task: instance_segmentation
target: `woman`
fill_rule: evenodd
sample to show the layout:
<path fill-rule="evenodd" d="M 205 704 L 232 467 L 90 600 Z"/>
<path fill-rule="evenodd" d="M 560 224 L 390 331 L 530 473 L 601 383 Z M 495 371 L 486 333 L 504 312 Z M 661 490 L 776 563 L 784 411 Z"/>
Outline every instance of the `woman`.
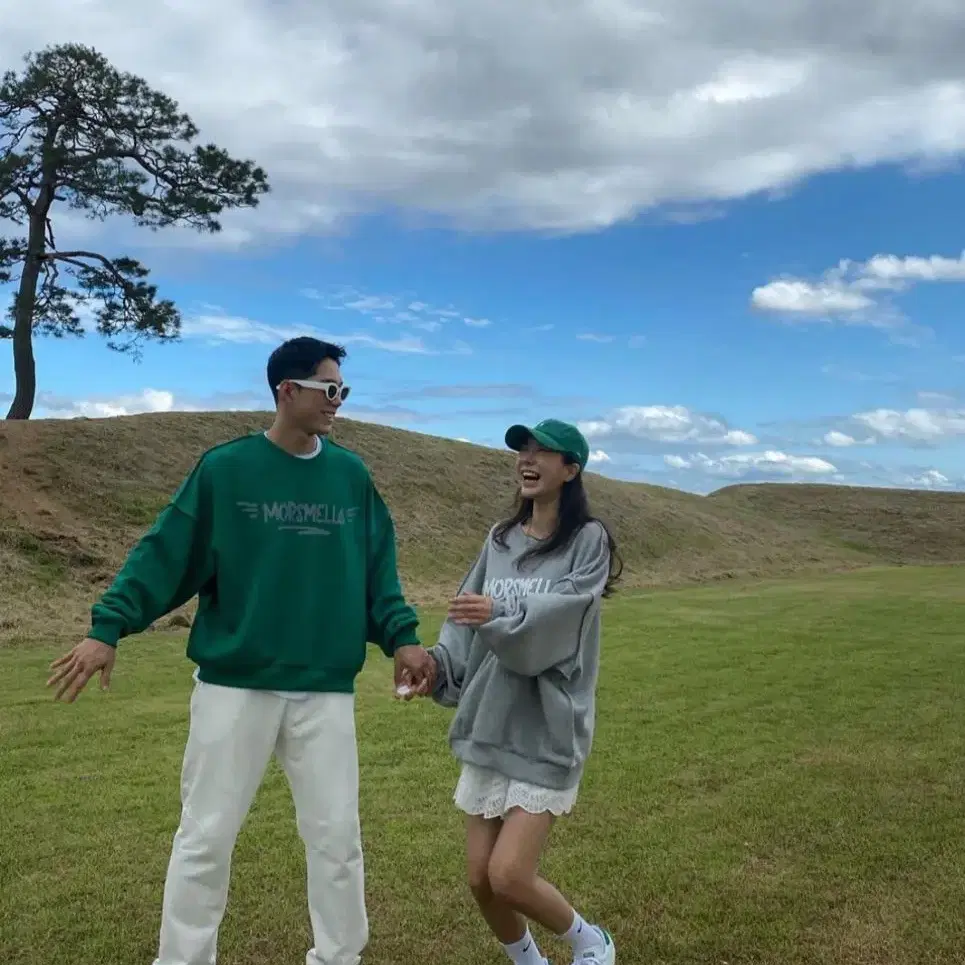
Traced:
<path fill-rule="evenodd" d="M 586 922 L 552 885 L 537 875 L 538 862 L 554 821 L 572 809 L 592 740 L 599 659 L 601 602 L 620 573 L 614 542 L 604 525 L 591 516 L 582 476 L 590 450 L 581 432 L 568 424 L 549 419 L 532 428 L 513 426 L 506 434 L 506 444 L 518 453 L 519 505 L 514 517 L 494 527 L 451 607 L 437 646 L 430 650 L 437 669 L 430 693 L 439 704 L 457 708 L 449 733 L 451 749 L 464 766 L 453 799 L 466 816 L 469 885 L 486 921 L 515 965 L 546 965 L 529 929 L 528 920 L 537 922 L 571 945 L 575 961 L 583 965 L 614 965 L 615 945 L 606 929 Z"/>

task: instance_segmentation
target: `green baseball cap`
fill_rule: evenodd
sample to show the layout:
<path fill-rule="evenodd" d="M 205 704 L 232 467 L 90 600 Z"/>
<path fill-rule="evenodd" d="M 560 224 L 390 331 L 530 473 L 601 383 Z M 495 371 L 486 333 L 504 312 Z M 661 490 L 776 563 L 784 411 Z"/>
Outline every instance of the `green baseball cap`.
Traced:
<path fill-rule="evenodd" d="M 581 470 L 585 469 L 589 456 L 589 447 L 586 439 L 576 426 L 559 420 L 549 419 L 540 422 L 532 428 L 522 425 L 511 426 L 507 431 L 505 438 L 506 445 L 512 450 L 519 451 L 532 439 L 545 449 L 571 456 L 578 464 Z"/>

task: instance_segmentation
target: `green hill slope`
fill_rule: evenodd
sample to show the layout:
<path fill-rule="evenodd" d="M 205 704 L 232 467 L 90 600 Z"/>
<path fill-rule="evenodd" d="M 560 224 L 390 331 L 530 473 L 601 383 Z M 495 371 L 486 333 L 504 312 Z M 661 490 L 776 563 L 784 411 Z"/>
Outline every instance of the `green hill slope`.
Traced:
<path fill-rule="evenodd" d="M 87 607 L 158 512 L 189 467 L 206 448 L 240 434 L 261 430 L 270 423 L 266 413 L 180 413 L 95 420 L 0 422 L 0 579 L 4 588 L 0 619 L 0 640 L 83 630 Z M 413 433 L 344 420 L 337 425 L 336 438 L 365 457 L 392 510 L 399 531 L 401 568 L 408 593 L 418 603 L 437 603 L 454 590 L 491 524 L 510 510 L 514 489 L 511 454 Z M 613 527 L 626 560 L 625 583 L 629 586 L 682 583 L 731 577 L 777 576 L 802 570 L 854 566 L 874 558 L 723 498 L 710 499 L 657 487 L 611 481 L 591 474 L 588 483 L 596 511 Z"/>
<path fill-rule="evenodd" d="M 901 564 L 954 563 L 965 561 L 965 493 L 945 493 L 908 490 L 804 484 L 762 484 L 726 487 L 712 494 L 708 500 L 723 508 L 750 511 L 779 523 L 810 531 L 841 546 L 872 555 L 883 563 Z"/>

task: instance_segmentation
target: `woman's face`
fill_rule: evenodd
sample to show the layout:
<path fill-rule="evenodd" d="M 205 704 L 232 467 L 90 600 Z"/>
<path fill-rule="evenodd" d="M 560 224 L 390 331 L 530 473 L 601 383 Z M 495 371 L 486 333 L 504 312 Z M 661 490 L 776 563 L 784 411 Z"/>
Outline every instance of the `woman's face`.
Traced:
<path fill-rule="evenodd" d="M 564 484 L 574 478 L 578 471 L 578 467 L 567 463 L 562 454 L 543 449 L 532 438 L 525 447 L 517 454 L 516 469 L 522 496 L 535 501 L 553 500 L 557 498 Z"/>

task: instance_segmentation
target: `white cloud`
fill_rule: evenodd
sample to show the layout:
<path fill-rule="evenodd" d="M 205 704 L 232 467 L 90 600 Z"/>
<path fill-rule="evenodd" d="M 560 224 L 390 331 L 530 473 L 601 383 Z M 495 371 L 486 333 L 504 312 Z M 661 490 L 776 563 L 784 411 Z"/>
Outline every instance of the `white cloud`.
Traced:
<path fill-rule="evenodd" d="M 335 312 L 355 312 L 378 323 L 396 325 L 434 334 L 441 331 L 453 320 L 460 319 L 467 328 L 484 329 L 493 325 L 489 318 L 468 316 L 451 307 L 439 308 L 421 300 L 413 300 L 410 296 L 362 293 L 352 288 L 341 288 L 326 292 L 313 288 L 308 288 L 301 291 L 303 296 L 319 303 L 325 310 Z M 422 343 L 419 339 L 401 342 L 402 347 L 391 350 L 408 351 L 404 346 Z M 395 345 L 391 340 L 388 344 Z"/>
<path fill-rule="evenodd" d="M 918 400 L 924 404 L 937 404 L 952 405 L 956 400 L 956 396 L 950 393 L 931 391 L 918 391 L 917 396 Z"/>
<path fill-rule="evenodd" d="M 360 345 L 391 352 L 410 354 L 436 354 L 419 337 L 405 336 L 393 339 L 382 339 L 367 333 L 337 334 L 323 332 L 311 326 L 277 326 L 242 317 L 223 314 L 204 314 L 186 317 L 182 326 L 182 337 L 204 339 L 210 342 L 225 342 L 274 345 L 289 338 L 301 335 L 310 335 L 332 341 L 346 346 Z"/>
<path fill-rule="evenodd" d="M 852 315 L 865 311 L 874 305 L 874 301 L 867 295 L 828 283 L 813 284 L 802 280 L 789 279 L 774 281 L 754 289 L 751 297 L 752 305 L 762 311 L 820 317 Z"/>
<path fill-rule="evenodd" d="M 296 328 L 284 328 L 263 323 L 243 317 L 224 314 L 201 314 L 187 317 L 183 320 L 181 332 L 183 338 L 201 338 L 216 342 L 231 342 L 241 344 L 273 344 L 298 334 L 304 334 L 303 330 Z"/>
<path fill-rule="evenodd" d="M 589 464 L 601 464 L 611 462 L 611 457 L 606 452 L 601 449 L 597 449 L 590 452 L 588 460 Z"/>
<path fill-rule="evenodd" d="M 837 430 L 833 430 L 826 433 L 823 438 L 824 443 L 831 446 L 838 447 L 850 447 L 857 444 L 857 440 L 852 436 Z"/>
<path fill-rule="evenodd" d="M 642 335 L 632 335 L 628 341 L 628 347 L 633 348 L 638 348 L 642 347 L 646 344 L 647 340 L 646 336 Z"/>
<path fill-rule="evenodd" d="M 891 303 L 890 296 L 904 291 L 916 284 L 931 282 L 965 282 L 965 251 L 960 257 L 952 258 L 936 255 L 926 257 L 879 254 L 862 263 L 845 259 L 816 281 L 794 278 L 782 278 L 757 287 L 751 293 L 751 306 L 761 311 L 780 315 L 788 319 L 804 321 L 815 320 L 832 321 L 885 328 L 895 328 L 904 325 L 904 319 Z"/>
<path fill-rule="evenodd" d="M 958 282 L 965 281 L 965 251 L 960 256 L 953 258 L 937 255 L 925 257 L 913 256 L 901 257 L 893 255 L 876 255 L 861 267 L 861 274 L 865 283 L 877 283 L 884 287 L 890 287 L 912 282 Z"/>
<path fill-rule="evenodd" d="M 583 341 L 604 344 L 608 344 L 614 341 L 614 336 L 606 334 L 592 333 L 583 333 L 576 336 L 578 340 Z"/>
<path fill-rule="evenodd" d="M 625 406 L 615 410 L 602 419 L 582 421 L 579 426 L 588 439 L 621 439 L 625 441 L 644 440 L 663 443 L 712 444 L 731 446 L 755 445 L 757 439 L 753 434 L 739 429 L 732 429 L 719 419 L 693 411 L 683 406 L 652 405 L 648 406 Z"/>
<path fill-rule="evenodd" d="M 427 303 L 394 295 L 363 293 L 351 288 L 342 288 L 326 292 L 306 287 L 299 293 L 315 305 L 309 318 L 318 317 L 319 312 L 334 313 L 334 317 L 344 319 L 346 313 L 360 316 L 368 326 L 372 323 L 390 325 L 397 331 L 408 329 L 410 333 L 393 336 L 386 336 L 366 331 L 335 334 L 317 324 L 280 325 L 228 314 L 215 305 L 203 305 L 201 311 L 185 316 L 181 332 L 185 338 L 200 338 L 212 342 L 272 344 L 297 335 L 313 335 L 348 346 L 359 345 L 390 352 L 422 355 L 471 354 L 472 348 L 465 341 L 457 340 L 445 347 L 427 343 L 423 337 L 413 332 L 438 333 L 453 319 L 462 319 L 466 326 L 481 329 L 491 325 L 489 319 L 468 317 L 455 310 L 436 308 Z"/>
<path fill-rule="evenodd" d="M 76 418 L 105 418 L 146 413 L 157 413 L 177 411 L 197 411 L 197 407 L 179 400 L 171 391 L 146 388 L 137 393 L 110 397 L 103 396 L 84 399 L 68 399 L 44 392 L 38 393 L 35 410 L 37 418 L 65 419 Z"/>
<path fill-rule="evenodd" d="M 717 477 L 730 478 L 741 478 L 749 475 L 791 477 L 830 476 L 837 473 L 837 468 L 827 460 L 812 456 L 800 456 L 774 450 L 761 452 L 743 453 L 714 457 L 699 452 L 690 457 L 671 455 L 663 457 L 667 467 L 679 470 L 686 469 Z"/>
<path fill-rule="evenodd" d="M 365 295 L 356 298 L 352 298 L 344 302 L 345 308 L 368 314 L 390 311 L 395 308 L 395 304 L 394 300 L 383 296 Z"/>
<path fill-rule="evenodd" d="M 260 411 L 272 409 L 271 396 L 266 392 L 225 392 L 202 398 L 184 396 L 169 390 L 146 388 L 136 392 L 113 396 L 103 395 L 81 398 L 69 398 L 46 392 L 38 393 L 34 415 L 36 419 L 112 418 L 153 413 L 192 412 Z M 390 425 L 404 424 L 417 419 L 419 414 L 401 408 L 389 406 L 379 409 L 350 405 L 342 412 L 353 420 Z M 0 399 L 8 398 L 7 393 L 0 393 Z"/>
<path fill-rule="evenodd" d="M 347 346 L 357 345 L 394 353 L 428 355 L 472 355 L 472 347 L 461 339 L 448 345 L 428 344 L 422 336 L 410 333 L 389 337 L 362 331 L 336 333 L 315 323 L 277 324 L 226 313 L 217 305 L 203 303 L 193 311 L 184 311 L 181 330 L 182 338 L 204 340 L 212 344 L 222 343 L 275 345 L 291 337 L 308 335 L 326 339 Z M 404 308 L 399 307 L 399 299 L 392 296 L 363 294 L 351 289 L 343 289 L 333 294 L 307 287 L 299 293 L 318 305 L 306 316 L 318 319 L 319 312 L 350 313 L 360 316 L 366 324 L 383 322 L 421 332 L 436 334 L 452 317 L 461 318 L 461 313 L 446 309 L 435 309 L 425 303 L 415 302 Z M 95 333 L 96 313 L 90 304 L 75 302 L 73 306 L 86 332 Z M 489 320 L 466 317 L 464 321 L 468 327 L 483 328 L 491 324 Z"/>
<path fill-rule="evenodd" d="M 891 373 L 869 373 L 845 367 L 833 363 L 822 366 L 821 371 L 824 375 L 850 382 L 869 383 L 879 382 L 895 384 L 904 381 L 901 376 Z"/>
<path fill-rule="evenodd" d="M 916 474 L 910 475 L 906 477 L 905 481 L 907 485 L 917 488 L 932 489 L 947 489 L 954 488 L 954 485 L 948 477 L 937 469 L 928 469 Z"/>
<path fill-rule="evenodd" d="M 891 488 L 909 488 L 943 490 L 965 490 L 965 478 L 955 477 L 933 466 L 884 464 L 844 458 L 840 461 L 776 449 L 772 450 L 727 454 L 718 456 L 701 452 L 686 455 L 678 453 L 664 455 L 663 461 L 667 469 L 664 478 L 680 478 L 685 487 L 701 492 L 716 488 L 728 481 L 801 483 L 808 482 L 830 485 L 868 486 Z M 708 483 L 704 480 L 721 480 L 725 482 Z"/>
<path fill-rule="evenodd" d="M 679 216 L 753 193 L 781 191 L 816 173 L 887 163 L 943 163 L 965 149 L 965 87 L 959 66 L 965 7 L 945 0 L 857 0 L 845 6 L 825 0 L 747 1 L 736 6 L 704 0 L 655 0 L 646 10 L 628 0 L 588 0 L 560 15 L 554 1 L 416 0 L 403 4 L 356 0 L 309 4 L 216 0 L 203 4 L 149 4 L 140 0 L 36 0 L 6 7 L 0 39 L 0 64 L 15 66 L 26 49 L 64 40 L 95 44 L 120 68 L 134 70 L 178 99 L 201 127 L 202 136 L 267 166 L 275 189 L 257 212 L 229 217 L 219 242 L 265 244 L 282 236 L 332 229 L 343 217 L 375 209 L 440 215 L 468 227 L 565 231 L 593 229 L 624 221 L 653 206 L 666 205 Z"/>
<path fill-rule="evenodd" d="M 884 408 L 854 414 L 852 419 L 873 432 L 878 437 L 886 440 L 925 443 L 933 443 L 947 438 L 965 436 L 965 409 L 938 409 L 912 408 L 902 411 Z"/>
<path fill-rule="evenodd" d="M 750 433 L 740 430 L 729 430 L 725 435 L 723 441 L 731 445 L 742 446 L 753 445 L 758 442 L 757 437 Z"/>

